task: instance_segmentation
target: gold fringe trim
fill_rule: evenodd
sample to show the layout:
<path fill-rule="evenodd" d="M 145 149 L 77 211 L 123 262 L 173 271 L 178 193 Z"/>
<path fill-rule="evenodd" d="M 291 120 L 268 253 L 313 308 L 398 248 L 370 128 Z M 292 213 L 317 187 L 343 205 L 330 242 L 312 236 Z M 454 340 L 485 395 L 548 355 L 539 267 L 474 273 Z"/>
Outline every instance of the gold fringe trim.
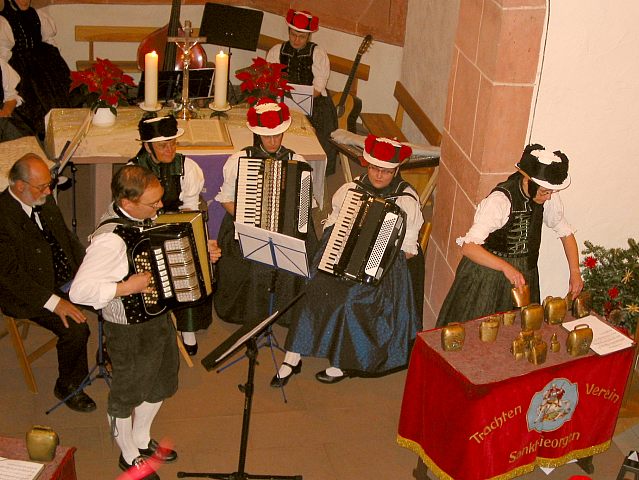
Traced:
<path fill-rule="evenodd" d="M 578 450 L 573 451 L 568 454 L 558 458 L 552 458 L 538 457 L 532 462 L 526 465 L 520 466 L 503 474 L 492 477 L 486 480 L 507 480 L 521 476 L 532 471 L 538 466 L 549 468 L 556 468 L 561 466 L 569 461 L 595 455 L 604 452 L 610 447 L 611 441 L 609 440 L 598 445 Z M 449 475 L 438 467 L 436 463 L 426 454 L 420 444 L 412 440 L 405 438 L 398 434 L 396 438 L 396 443 L 400 446 L 409 449 L 418 455 L 429 470 L 431 470 L 440 480 L 455 480 Z"/>

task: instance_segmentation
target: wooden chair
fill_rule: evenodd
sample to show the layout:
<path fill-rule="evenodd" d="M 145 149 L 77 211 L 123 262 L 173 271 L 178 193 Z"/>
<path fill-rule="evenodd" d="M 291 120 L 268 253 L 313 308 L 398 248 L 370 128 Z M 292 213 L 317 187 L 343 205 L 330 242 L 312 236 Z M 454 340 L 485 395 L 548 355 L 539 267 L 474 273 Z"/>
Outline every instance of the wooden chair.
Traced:
<path fill-rule="evenodd" d="M 0 334 L 0 339 L 8 335 L 11 339 L 28 388 L 34 394 L 38 393 L 37 384 L 31 366 L 31 364 L 45 353 L 54 348 L 57 342 L 57 337 L 52 338 L 29 353 L 28 354 L 24 344 L 29 328 L 31 324 L 38 325 L 26 319 L 16 319 L 7 315 L 2 313 L 5 323 L 5 331 Z"/>

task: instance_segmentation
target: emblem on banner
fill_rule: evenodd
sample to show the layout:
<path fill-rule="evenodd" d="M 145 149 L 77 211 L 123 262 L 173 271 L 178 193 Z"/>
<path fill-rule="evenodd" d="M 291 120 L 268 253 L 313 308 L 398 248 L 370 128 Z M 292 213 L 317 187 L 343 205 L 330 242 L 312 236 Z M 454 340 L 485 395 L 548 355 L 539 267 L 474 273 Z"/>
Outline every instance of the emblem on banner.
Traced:
<path fill-rule="evenodd" d="M 555 378 L 550 382 L 540 391 L 535 394 L 532 399 L 526 416 L 527 420 L 528 429 L 543 432 L 553 431 L 559 429 L 563 424 L 571 419 L 578 403 L 578 392 L 577 385 L 564 378 Z"/>

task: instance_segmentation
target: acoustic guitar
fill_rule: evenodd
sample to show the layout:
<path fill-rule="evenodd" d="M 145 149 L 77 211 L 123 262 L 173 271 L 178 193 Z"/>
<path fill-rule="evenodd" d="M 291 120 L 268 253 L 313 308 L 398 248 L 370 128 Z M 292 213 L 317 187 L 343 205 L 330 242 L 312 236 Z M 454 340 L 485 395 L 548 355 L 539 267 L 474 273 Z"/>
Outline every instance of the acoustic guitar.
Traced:
<path fill-rule="evenodd" d="M 368 34 L 363 40 L 359 48 L 349 75 L 343 93 L 334 93 L 331 97 L 336 106 L 338 121 L 338 128 L 342 129 L 346 129 L 352 133 L 356 133 L 356 121 L 362 109 L 362 100 L 349 93 L 350 91 L 354 77 L 363 55 L 368 49 L 372 43 L 372 35 Z"/>

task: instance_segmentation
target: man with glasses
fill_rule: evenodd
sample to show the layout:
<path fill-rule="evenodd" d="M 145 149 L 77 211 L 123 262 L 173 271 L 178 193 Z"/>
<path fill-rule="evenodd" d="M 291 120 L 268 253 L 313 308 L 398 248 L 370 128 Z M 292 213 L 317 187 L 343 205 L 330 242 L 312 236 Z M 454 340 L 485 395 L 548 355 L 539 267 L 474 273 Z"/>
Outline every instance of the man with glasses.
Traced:
<path fill-rule="evenodd" d="M 131 163 L 142 166 L 152 171 L 158 178 L 164 190 L 162 201 L 164 205 L 164 211 L 175 212 L 182 210 L 199 210 L 200 194 L 204 185 L 204 176 L 202 171 L 195 161 L 177 152 L 177 138 L 183 135 L 184 130 L 178 127 L 175 117 L 168 115 L 161 117 L 143 118 L 138 125 L 140 139 L 142 146 L 136 157 L 132 159 Z M 192 356 L 196 354 L 198 349 L 195 332 L 208 328 L 212 321 L 212 300 L 210 296 L 197 305 L 174 310 L 178 329 L 181 333 L 186 351 Z"/>
<path fill-rule="evenodd" d="M 0 194 L 0 300 L 0 307 L 5 314 L 20 318 L 28 318 L 58 335 L 57 350 L 59 375 L 53 392 L 59 400 L 73 394 L 65 403 L 70 408 L 79 412 L 89 412 L 96 409 L 96 404 L 83 390 L 76 390 L 88 372 L 87 353 L 87 342 L 90 334 L 84 313 L 68 300 L 67 294 L 70 283 L 84 256 L 84 248 L 73 232 L 68 229 L 58 207 L 51 196 L 51 176 L 48 165 L 35 154 L 29 153 L 17 160 L 8 173 L 9 187 Z"/>
<path fill-rule="evenodd" d="M 158 479 L 157 475 L 146 458 L 151 456 L 159 462 L 171 462 L 177 459 L 176 451 L 162 447 L 150 437 L 151 425 L 164 399 L 171 397 L 177 390 L 179 361 L 174 327 L 167 313 L 136 324 L 126 313 L 125 306 L 133 294 L 150 292 L 151 272 L 129 274 L 129 261 L 127 256 L 126 229 L 118 226 L 138 225 L 156 216 L 158 209 L 162 208 L 164 189 L 152 171 L 137 165 L 126 165 L 113 176 L 111 187 L 113 200 L 96 231 L 91 235 L 91 243 L 71 288 L 70 296 L 75 302 L 101 309 L 105 321 L 104 330 L 107 341 L 107 349 L 113 366 L 112 379 L 107 411 L 110 419 L 110 429 L 121 451 L 119 466 L 122 470 L 133 470 L 136 474 L 135 478 Z"/>
<path fill-rule="evenodd" d="M 563 205 L 557 192 L 570 186 L 567 156 L 560 151 L 550 151 L 538 144 L 526 146 L 520 160 L 516 165 L 517 171 L 496 186 L 490 194 L 478 205 L 473 224 L 467 234 L 455 240 L 462 248 L 463 257 L 456 271 L 455 279 L 439 313 L 436 326 L 440 327 L 452 322 L 462 322 L 503 311 L 512 310 L 511 289 L 529 285 L 531 303 L 540 303 L 539 275 L 537 265 L 543 224 L 551 228 L 562 242 L 569 269 L 568 293 L 574 298 L 582 291 L 583 283 L 579 266 L 579 253 L 573 230 L 564 217 Z"/>

